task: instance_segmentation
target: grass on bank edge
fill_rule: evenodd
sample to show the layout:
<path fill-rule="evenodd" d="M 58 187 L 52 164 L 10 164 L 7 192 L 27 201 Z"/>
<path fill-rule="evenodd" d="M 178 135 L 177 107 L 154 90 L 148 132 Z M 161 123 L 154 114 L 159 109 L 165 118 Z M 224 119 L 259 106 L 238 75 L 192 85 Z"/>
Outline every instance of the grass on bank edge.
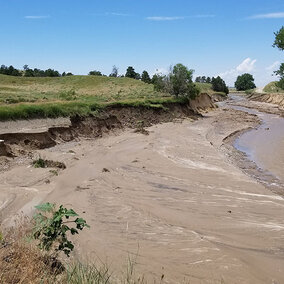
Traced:
<path fill-rule="evenodd" d="M 93 114 L 97 111 L 103 110 L 109 107 L 138 107 L 166 109 L 166 105 L 174 103 L 183 104 L 189 103 L 187 98 L 175 98 L 169 97 L 167 98 L 161 98 L 142 100 L 132 100 L 112 102 L 105 103 L 81 102 L 74 101 L 72 102 L 55 103 L 35 104 L 18 104 L 14 105 L 0 106 L 0 121 L 15 120 L 24 119 L 47 118 L 67 117 L 76 115 L 85 116 Z"/>
<path fill-rule="evenodd" d="M 280 93 L 284 95 L 284 90 L 278 87 L 277 85 L 277 81 L 273 81 L 275 82 L 271 82 L 264 87 L 263 91 L 266 93 Z"/>

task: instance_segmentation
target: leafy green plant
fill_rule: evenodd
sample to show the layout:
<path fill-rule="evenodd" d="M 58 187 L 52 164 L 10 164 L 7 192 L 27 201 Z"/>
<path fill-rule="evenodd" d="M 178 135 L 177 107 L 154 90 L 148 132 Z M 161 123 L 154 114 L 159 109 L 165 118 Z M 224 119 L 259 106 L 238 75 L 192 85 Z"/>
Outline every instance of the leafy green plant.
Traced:
<path fill-rule="evenodd" d="M 39 212 L 34 216 L 35 224 L 33 231 L 33 236 L 36 240 L 40 240 L 38 245 L 40 249 L 48 251 L 54 250 L 55 254 L 56 253 L 63 251 L 68 257 L 74 248 L 74 244 L 68 239 L 68 235 L 72 235 L 79 234 L 79 231 L 82 231 L 85 227 L 89 227 L 85 220 L 79 217 L 77 213 L 72 209 L 68 209 L 63 207 L 63 205 L 60 205 L 59 209 L 56 210 L 56 205 L 51 203 L 45 203 L 35 207 Z M 75 219 L 71 220 L 69 219 L 73 217 L 77 217 Z"/>
<path fill-rule="evenodd" d="M 46 161 L 43 159 L 41 158 L 36 159 L 38 160 L 33 161 L 33 166 L 36 168 L 46 168 Z"/>

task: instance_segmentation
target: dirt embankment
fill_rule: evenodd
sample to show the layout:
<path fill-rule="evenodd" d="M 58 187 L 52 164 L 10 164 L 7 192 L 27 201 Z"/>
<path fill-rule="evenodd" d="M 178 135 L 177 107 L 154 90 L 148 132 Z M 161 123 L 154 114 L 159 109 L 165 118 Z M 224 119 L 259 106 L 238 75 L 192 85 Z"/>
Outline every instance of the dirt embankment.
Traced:
<path fill-rule="evenodd" d="M 251 95 L 248 98 L 253 101 L 256 101 L 270 103 L 278 105 L 281 107 L 284 107 L 284 94 L 282 93 L 265 94 L 263 93 L 255 93 Z"/>
<path fill-rule="evenodd" d="M 191 100 L 189 104 L 165 104 L 163 108 L 131 107 L 117 107 L 113 106 L 108 108 L 97 116 L 82 117 L 76 116 L 70 118 L 71 124 L 67 126 L 65 119 L 63 126 L 58 125 L 53 127 L 42 129 L 42 125 L 38 130 L 34 125 L 34 121 L 30 122 L 32 131 L 22 132 L 16 132 L 12 130 L 0 133 L 0 156 L 17 156 L 25 154 L 29 151 L 40 149 L 50 148 L 61 142 L 68 142 L 83 137 L 100 137 L 104 134 L 114 129 L 131 128 L 139 128 L 139 129 L 160 123 L 170 122 L 176 119 L 182 119 L 188 117 L 195 119 L 202 114 L 200 113 L 206 111 L 216 108 L 210 96 L 206 94 L 200 94 L 195 100 Z M 2 130 L 6 128 L 1 125 Z M 28 126 L 29 121 L 25 122 Z"/>
<path fill-rule="evenodd" d="M 71 122 L 70 126 L 62 126 L 51 127 L 38 133 L 34 128 L 34 132 L 10 133 L 6 133 L 0 134 L 0 156 L 17 156 L 25 154 L 30 151 L 52 147 L 59 143 L 72 141 L 82 137 L 100 137 L 104 134 L 114 129 L 146 127 L 163 122 L 169 122 L 175 119 L 189 117 L 196 119 L 197 115 L 193 111 L 188 105 L 176 104 L 166 105 L 167 109 L 135 108 L 136 107 L 111 108 L 102 113 L 98 116 L 82 117 L 77 116 L 70 118 Z"/>

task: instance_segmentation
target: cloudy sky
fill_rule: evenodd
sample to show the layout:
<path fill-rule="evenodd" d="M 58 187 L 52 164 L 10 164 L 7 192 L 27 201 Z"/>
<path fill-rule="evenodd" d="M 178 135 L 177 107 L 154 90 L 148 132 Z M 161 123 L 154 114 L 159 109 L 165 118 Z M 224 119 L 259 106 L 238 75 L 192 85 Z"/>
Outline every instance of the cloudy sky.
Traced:
<path fill-rule="evenodd" d="M 180 62 L 195 70 L 195 76 L 203 75 L 210 76 L 220 75 L 231 87 L 238 75 L 248 72 L 254 75 L 257 86 L 262 86 L 277 78 L 270 76 L 283 60 L 284 54 L 272 47 L 275 31 L 279 30 L 284 23 L 284 0 L 205 0 L 201 1 L 181 0 L 142 0 L 138 1 L 128 0 L 40 0 L 0 0 L 0 27 L 1 31 L 0 64 L 11 65 L 20 68 L 25 64 L 43 69 L 54 68 L 60 71 L 70 71 L 76 74 L 86 74 L 91 70 L 99 70 L 106 74 L 110 73 L 113 65 L 118 66 L 121 74 L 130 65 L 134 66 L 137 72 L 147 71 L 152 74 L 158 71 L 166 72 L 170 65 Z"/>

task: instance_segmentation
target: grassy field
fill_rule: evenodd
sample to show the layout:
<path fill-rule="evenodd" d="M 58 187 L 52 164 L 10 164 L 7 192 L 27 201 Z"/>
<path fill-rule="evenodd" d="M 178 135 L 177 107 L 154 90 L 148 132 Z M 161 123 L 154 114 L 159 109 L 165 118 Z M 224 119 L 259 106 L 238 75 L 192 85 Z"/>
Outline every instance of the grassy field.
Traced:
<path fill-rule="evenodd" d="M 127 78 L 114 78 L 94 76 L 73 76 L 53 78 L 43 77 L 45 78 L 31 78 L 0 75 L 0 120 L 38 118 L 68 116 L 76 114 L 87 115 L 93 112 L 110 105 L 160 107 L 165 103 L 170 103 L 180 101 L 172 97 L 166 93 L 156 92 L 152 84 L 146 84 L 140 81 Z M 213 91 L 210 84 L 197 84 L 202 92 L 213 93 Z"/>
<path fill-rule="evenodd" d="M 272 82 L 268 84 L 264 87 L 263 91 L 267 93 L 284 93 L 284 90 L 278 87 L 277 87 L 276 83 L 278 82 L 275 81 L 273 82 Z"/>

